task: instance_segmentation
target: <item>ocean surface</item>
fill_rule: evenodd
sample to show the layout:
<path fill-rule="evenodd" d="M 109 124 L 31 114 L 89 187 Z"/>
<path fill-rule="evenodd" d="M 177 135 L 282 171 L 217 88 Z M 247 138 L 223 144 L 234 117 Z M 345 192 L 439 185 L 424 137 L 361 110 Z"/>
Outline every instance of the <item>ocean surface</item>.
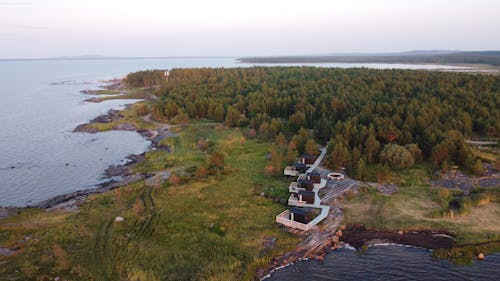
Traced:
<path fill-rule="evenodd" d="M 71 132 L 77 125 L 85 123 L 112 108 L 117 109 L 135 101 L 129 100 L 115 100 L 95 104 L 83 101 L 91 96 L 80 93 L 86 89 L 94 89 L 103 85 L 101 81 L 123 76 L 134 71 L 149 69 L 170 69 L 176 67 L 224 67 L 251 66 L 247 64 L 238 64 L 234 58 L 166 58 L 159 59 L 34 60 L 0 61 L 0 206 L 23 206 L 35 204 L 58 195 L 91 188 L 103 181 L 103 172 L 108 166 L 124 163 L 127 155 L 141 153 L 148 149 L 149 143 L 135 132 L 116 131 L 94 134 Z M 368 64 L 333 64 L 312 64 L 316 66 L 339 67 L 399 68 L 422 69 L 453 69 L 453 67 L 434 65 Z"/>
<path fill-rule="evenodd" d="M 393 280 L 413 280 L 417 281 L 426 280 L 440 281 L 457 280 L 500 280 L 500 253 L 490 254 L 482 261 L 477 261 L 472 265 L 456 265 L 446 260 L 435 259 L 430 256 L 430 250 L 403 246 L 394 245 L 390 246 L 377 246 L 369 247 L 367 251 L 359 255 L 355 250 L 347 248 L 341 248 L 326 256 L 324 262 L 318 262 L 314 260 L 302 261 L 276 271 L 271 274 L 265 281 L 285 280 L 290 281 L 300 280 L 309 281 L 340 280 L 344 281 Z"/>

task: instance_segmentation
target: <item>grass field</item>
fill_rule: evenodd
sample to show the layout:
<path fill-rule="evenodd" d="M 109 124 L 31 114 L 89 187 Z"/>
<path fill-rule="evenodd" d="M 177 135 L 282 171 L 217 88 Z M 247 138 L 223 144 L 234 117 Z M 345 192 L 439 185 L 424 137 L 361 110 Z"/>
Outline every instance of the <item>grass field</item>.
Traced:
<path fill-rule="evenodd" d="M 433 211 L 438 211 L 442 208 L 438 203 L 434 202 L 431 189 L 427 186 L 408 186 L 400 188 L 398 192 L 390 196 L 382 195 L 375 190 L 368 188 L 357 194 L 346 197 L 342 202 L 346 223 L 361 223 L 371 228 L 391 230 L 410 229 L 446 229 L 456 234 L 458 244 L 478 243 L 490 241 L 500 241 L 500 204 L 495 202 L 472 208 L 468 214 L 451 218 L 429 218 L 429 214 Z"/>
<path fill-rule="evenodd" d="M 103 194 L 89 197 L 78 211 L 66 212 L 61 211 L 25 210 L 19 215 L 0 221 L 0 247 L 11 247 L 17 244 L 23 248 L 13 257 L 0 257 L 0 280 L 52 280 L 57 276 L 64 280 L 251 280 L 257 268 L 266 265 L 272 256 L 291 249 L 298 242 L 297 238 L 281 230 L 274 222 L 274 216 L 285 207 L 257 194 L 269 187 L 286 190 L 286 182 L 263 176 L 268 145 L 254 140 L 245 140 L 239 130 L 204 128 L 186 128 L 179 131 L 179 137 L 170 141 L 175 142 L 174 152 L 170 155 L 163 152 L 149 152 L 147 160 L 135 169 L 148 171 L 173 169 L 177 173 L 184 171 L 184 181 L 177 185 L 166 183 L 157 187 L 147 187 L 141 182 Z M 225 164 L 224 173 L 200 179 L 192 178 L 187 170 L 190 166 L 205 165 L 212 150 L 224 152 Z M 204 152 L 196 149 L 196 140 L 201 137 L 208 139 L 212 144 L 212 148 Z M 267 250 L 262 244 L 266 237 L 277 237 L 276 246 Z M 165 167 L 165 158 L 173 158 L 176 165 Z M 116 216 L 124 217 L 124 222 L 114 222 Z"/>
<path fill-rule="evenodd" d="M 114 99 L 144 99 L 150 97 L 153 93 L 153 89 L 141 88 L 130 88 L 123 90 L 110 90 L 108 89 L 93 91 L 92 94 L 97 96 L 94 101 L 98 102 Z"/>

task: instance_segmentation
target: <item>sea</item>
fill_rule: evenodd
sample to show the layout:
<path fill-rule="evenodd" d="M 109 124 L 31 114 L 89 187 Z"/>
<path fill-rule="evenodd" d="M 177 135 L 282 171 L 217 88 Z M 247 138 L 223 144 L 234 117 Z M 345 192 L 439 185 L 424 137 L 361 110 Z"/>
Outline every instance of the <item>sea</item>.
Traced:
<path fill-rule="evenodd" d="M 446 260 L 431 258 L 431 250 L 401 245 L 378 245 L 370 247 L 365 251 L 361 253 L 350 247 L 340 248 L 325 256 L 324 261 L 320 262 L 313 260 L 301 261 L 272 272 L 264 281 L 279 281 L 283 280 L 292 281 L 321 281 L 332 280 L 347 281 L 370 280 L 398 280 L 405 281 L 409 280 L 420 281 L 477 280 L 499 280 L 500 274 L 500 253 L 491 254 L 481 261 L 477 260 L 467 265 L 458 265 Z"/>
<path fill-rule="evenodd" d="M 136 132 L 124 131 L 113 131 L 94 134 L 72 132 L 76 127 L 112 109 L 120 109 L 138 100 L 113 100 L 100 103 L 84 102 L 91 96 L 83 94 L 82 90 L 101 88 L 107 80 L 124 77 L 128 73 L 141 70 L 201 67 L 248 67 L 254 65 L 237 63 L 236 58 L 197 58 L 117 59 L 89 59 L 19 60 L 0 60 L 0 206 L 22 207 L 32 205 L 59 195 L 92 188 L 105 181 L 104 172 L 107 167 L 125 163 L 128 155 L 141 153 L 149 149 L 150 143 Z M 493 280 L 500 275 L 497 265 L 500 264 L 500 254 L 489 255 L 485 260 L 470 266 L 457 266 L 446 261 L 431 259 L 428 250 L 403 247 L 387 246 L 370 248 L 362 256 L 349 249 L 341 249 L 326 257 L 325 262 L 308 261 L 300 262 L 272 273 L 268 280 Z M 381 69 L 435 69 L 454 70 L 453 66 L 388 64 L 331 64 L 313 64 L 314 66 L 347 68 L 358 67 Z"/>

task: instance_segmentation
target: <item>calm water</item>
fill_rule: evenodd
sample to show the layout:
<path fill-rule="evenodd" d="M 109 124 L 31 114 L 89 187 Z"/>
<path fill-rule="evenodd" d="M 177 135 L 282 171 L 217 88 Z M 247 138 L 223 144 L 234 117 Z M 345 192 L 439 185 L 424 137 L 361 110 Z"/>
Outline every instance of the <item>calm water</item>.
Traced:
<path fill-rule="evenodd" d="M 342 248 L 326 256 L 325 260 L 320 263 L 316 261 L 304 261 L 276 271 L 265 281 L 284 280 L 290 281 L 299 280 L 315 281 L 332 280 L 352 281 L 363 280 L 440 280 L 444 281 L 453 280 L 500 280 L 500 253 L 488 255 L 484 261 L 476 261 L 475 265 L 463 266 L 455 265 L 445 260 L 431 259 L 429 250 L 402 246 L 380 246 L 370 247 L 363 255 L 358 255 L 354 250 Z"/>
<path fill-rule="evenodd" d="M 232 66 L 233 59 L 172 59 L 152 60 L 142 59 L 137 60 L 9 61 L 0 61 L 0 206 L 23 206 L 39 202 L 55 196 L 79 190 L 91 188 L 102 181 L 103 172 L 109 165 L 122 163 L 127 155 L 141 153 L 147 149 L 149 144 L 141 136 L 134 132 L 116 131 L 95 134 L 79 133 L 71 133 L 76 126 L 106 112 L 111 108 L 120 108 L 134 101 L 128 100 L 107 101 L 99 104 L 83 102 L 88 96 L 79 92 L 84 89 L 95 88 L 102 84 L 97 81 L 123 76 L 130 72 L 143 69 L 202 66 Z"/>
<path fill-rule="evenodd" d="M 102 181 L 102 173 L 109 165 L 122 163 L 127 155 L 140 153 L 147 149 L 149 144 L 135 132 L 116 131 L 96 134 L 71 133 L 76 126 L 106 112 L 111 108 L 121 108 L 132 101 L 121 100 L 107 101 L 99 104 L 82 102 L 87 96 L 79 92 L 84 89 L 95 88 L 101 85 L 98 81 L 123 76 L 130 72 L 145 69 L 169 69 L 175 67 L 221 67 L 250 66 L 245 64 L 237 64 L 233 58 L 172 58 L 166 59 L 58 60 L 24 61 L 0 61 L 0 206 L 23 206 L 36 203 L 58 195 L 93 187 Z M 386 64 L 320 64 L 316 66 L 348 67 L 436 69 L 449 67 L 439 66 L 400 65 Z"/>

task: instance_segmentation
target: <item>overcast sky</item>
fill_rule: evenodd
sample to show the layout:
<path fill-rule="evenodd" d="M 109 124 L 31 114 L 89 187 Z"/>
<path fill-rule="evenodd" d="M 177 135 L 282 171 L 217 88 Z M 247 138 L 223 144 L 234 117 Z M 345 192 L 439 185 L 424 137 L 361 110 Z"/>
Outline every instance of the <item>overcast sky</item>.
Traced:
<path fill-rule="evenodd" d="M 0 0 L 0 58 L 31 58 L 93 54 L 112 56 L 234 56 L 267 55 L 318 54 L 345 52 L 387 52 L 431 49 L 490 50 L 500 50 L 500 0 L 302 0 L 251 0 L 247 1 L 227 0 L 162 0 L 30 0 L 8 1 Z"/>

